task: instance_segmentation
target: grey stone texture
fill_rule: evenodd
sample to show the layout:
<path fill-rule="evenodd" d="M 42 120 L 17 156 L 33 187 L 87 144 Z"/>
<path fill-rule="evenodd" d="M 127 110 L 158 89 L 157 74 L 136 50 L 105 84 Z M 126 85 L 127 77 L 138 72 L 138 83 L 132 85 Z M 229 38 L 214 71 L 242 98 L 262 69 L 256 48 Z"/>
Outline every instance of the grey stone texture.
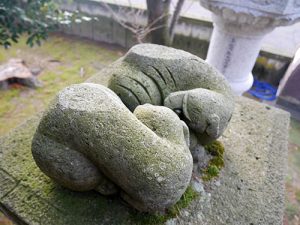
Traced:
<path fill-rule="evenodd" d="M 141 44 L 135 46 L 124 56 L 107 69 L 97 75 L 103 77 L 103 73 L 110 77 L 108 88 L 96 83 L 85 83 L 68 87 L 61 91 L 46 110 L 32 141 L 32 151 L 33 157 L 40 169 L 47 175 L 61 185 L 75 191 L 83 191 L 96 190 L 102 194 L 107 195 L 116 194 L 120 188 L 121 198 L 140 211 L 149 212 L 161 212 L 175 204 L 186 190 L 191 178 L 193 166 L 193 160 L 189 148 L 191 135 L 191 150 L 200 143 L 205 144 L 218 138 L 223 132 L 232 116 L 234 105 L 233 95 L 225 79 L 213 68 L 199 58 L 189 53 L 171 48 L 152 44 Z"/>
<path fill-rule="evenodd" d="M 234 106 L 233 96 L 230 88 L 224 77 L 215 69 L 198 57 L 187 52 L 168 47 L 152 44 L 140 44 L 131 48 L 124 57 L 118 60 L 111 66 L 103 72 L 111 76 L 108 86 L 111 89 L 119 96 L 127 107 L 132 111 L 139 105 L 147 103 L 155 105 L 163 105 L 173 110 L 179 111 L 180 116 L 184 122 L 186 122 L 191 131 L 195 133 L 200 143 L 205 144 L 218 138 L 223 132 L 231 118 Z"/>
<path fill-rule="evenodd" d="M 282 225 L 285 202 L 285 180 L 287 161 L 287 145 L 289 121 L 289 113 L 282 110 L 265 105 L 243 97 L 236 98 L 236 108 L 231 122 L 221 138 L 219 140 L 224 144 L 225 150 L 224 161 L 225 159 L 225 166 L 220 175 L 220 179 L 206 185 L 207 195 L 204 194 L 199 201 L 195 201 L 185 210 L 175 224 L 194 224 L 209 225 L 213 224 L 220 225 L 230 224 L 239 225 Z"/>
<path fill-rule="evenodd" d="M 191 203 L 187 208 L 182 209 L 178 217 L 170 220 L 166 224 L 190 224 L 219 225 L 223 224 L 242 225 L 248 224 L 259 225 L 282 225 L 284 205 L 284 180 L 286 167 L 288 127 L 289 123 L 289 114 L 283 111 L 239 96 L 236 100 L 236 107 L 230 124 L 220 139 L 225 147 L 225 166 L 220 175 L 219 179 L 205 184 L 205 192 Z M 142 218 L 146 216 L 134 217 L 135 212 L 118 198 L 105 197 L 94 191 L 82 192 L 73 192 L 58 185 L 51 179 L 42 173 L 33 160 L 31 153 L 31 142 L 41 116 L 35 116 L 0 140 L 0 209 L 10 216 L 17 224 L 39 224 L 60 225 L 105 224 L 109 225 L 130 224 L 146 224 Z"/>
<path fill-rule="evenodd" d="M 102 85 L 90 83 L 83 83 L 68 87 L 59 92 L 44 114 L 32 141 L 32 151 L 33 157 L 37 164 L 44 173 L 63 186 L 76 191 L 83 191 L 96 190 L 105 195 L 114 194 L 120 188 L 122 198 L 138 210 L 147 212 L 162 211 L 176 203 L 180 198 L 189 184 L 192 172 L 192 157 L 188 147 L 189 141 L 189 133 L 187 127 L 171 109 L 164 107 L 147 104 L 137 107 L 133 114 L 129 111 L 116 94 Z"/>

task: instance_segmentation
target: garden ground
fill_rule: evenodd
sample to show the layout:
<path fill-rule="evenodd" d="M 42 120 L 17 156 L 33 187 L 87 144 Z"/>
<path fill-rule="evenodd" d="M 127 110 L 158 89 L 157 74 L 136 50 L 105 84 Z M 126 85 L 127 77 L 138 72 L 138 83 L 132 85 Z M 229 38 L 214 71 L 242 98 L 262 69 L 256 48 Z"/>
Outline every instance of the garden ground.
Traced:
<path fill-rule="evenodd" d="M 42 70 L 37 79 L 43 82 L 43 87 L 36 89 L 31 89 L 17 85 L 12 85 L 9 90 L 0 90 L 0 137 L 8 132 L 24 121 L 32 115 L 44 109 L 56 93 L 58 91 L 64 87 L 74 83 L 78 83 L 82 82 L 113 61 L 124 54 L 124 50 L 109 45 L 105 45 L 81 39 L 58 35 L 54 35 L 40 47 L 29 48 L 25 43 L 25 39 L 21 39 L 21 41 L 8 50 L 0 49 L 0 64 L 4 63 L 11 58 L 18 58 L 23 59 L 29 68 Z M 284 225 L 300 225 L 300 126 L 299 122 L 292 119 L 290 127 L 289 146 L 289 165 L 288 174 L 286 180 L 286 204 L 285 221 Z M 0 225 L 7 225 L 13 224 L 4 216 L 0 213 Z"/>

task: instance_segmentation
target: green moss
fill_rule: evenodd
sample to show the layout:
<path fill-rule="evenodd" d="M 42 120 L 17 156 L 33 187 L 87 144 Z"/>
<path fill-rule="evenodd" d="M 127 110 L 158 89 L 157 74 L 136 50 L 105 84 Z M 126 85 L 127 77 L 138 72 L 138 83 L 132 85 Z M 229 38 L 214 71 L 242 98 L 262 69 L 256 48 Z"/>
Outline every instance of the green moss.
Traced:
<path fill-rule="evenodd" d="M 0 117 L 3 117 L 6 112 L 11 110 L 14 106 L 10 101 L 11 101 L 15 98 L 19 96 L 20 92 L 20 89 L 16 89 L 14 88 L 8 91 L 0 90 L 0 100 L 1 104 L 0 105 Z"/>
<path fill-rule="evenodd" d="M 220 157 L 215 157 L 210 160 L 210 163 L 217 166 L 219 169 L 223 167 L 224 167 L 224 160 L 222 156 L 218 156 Z"/>
<path fill-rule="evenodd" d="M 207 172 L 210 176 L 215 177 L 213 176 L 218 176 L 219 172 L 220 172 L 218 167 L 215 165 L 209 165 L 208 169 L 207 167 Z"/>
<path fill-rule="evenodd" d="M 173 206 L 167 210 L 165 215 L 154 214 L 142 213 L 136 211 L 132 212 L 130 216 L 133 221 L 137 224 L 146 225 L 158 225 L 163 224 L 168 220 L 177 217 L 182 209 L 186 208 L 195 198 L 199 197 L 199 194 L 192 189 L 193 188 L 189 186 L 178 202 Z"/>
<path fill-rule="evenodd" d="M 224 147 L 221 142 L 217 141 L 215 141 L 209 144 L 204 146 L 205 150 L 211 154 L 211 155 L 216 156 L 223 156 L 224 151 Z"/>
<path fill-rule="evenodd" d="M 204 171 L 203 169 L 203 174 L 202 178 L 204 181 L 208 181 L 218 176 L 221 168 L 224 167 L 224 161 L 223 157 L 224 151 L 224 147 L 221 142 L 217 141 L 215 141 L 205 146 L 204 147 L 207 152 L 213 156 L 213 157 L 209 162 L 208 166 Z"/>
<path fill-rule="evenodd" d="M 171 217 L 174 217 L 178 215 L 181 209 L 186 208 L 199 194 L 195 191 L 194 191 L 192 187 L 189 186 L 183 195 L 180 199 L 174 206 L 169 209 L 169 215 L 171 215 Z"/>

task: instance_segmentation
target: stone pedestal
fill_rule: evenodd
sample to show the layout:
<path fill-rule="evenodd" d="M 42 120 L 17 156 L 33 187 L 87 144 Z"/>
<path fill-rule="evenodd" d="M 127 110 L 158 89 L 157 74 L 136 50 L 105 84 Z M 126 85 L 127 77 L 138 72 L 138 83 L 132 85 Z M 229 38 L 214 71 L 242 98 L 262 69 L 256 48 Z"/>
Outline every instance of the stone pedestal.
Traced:
<path fill-rule="evenodd" d="M 178 216 L 165 223 L 169 225 L 190 224 L 216 225 L 235 224 L 263 224 L 282 225 L 284 206 L 284 182 L 286 167 L 288 127 L 289 123 L 289 115 L 285 112 L 242 97 L 237 97 L 235 111 L 228 127 L 220 140 L 225 145 L 225 153 L 224 157 L 225 165 L 218 179 L 205 183 L 201 196 L 196 198 L 185 208 L 181 210 Z M 31 153 L 31 144 L 32 138 L 39 121 L 40 116 L 35 116 L 5 137 L 0 138 L 0 210 L 10 217 L 16 224 L 79 225 L 110 224 L 108 225 L 160 224 L 147 215 L 136 212 L 118 197 L 110 198 L 102 196 L 96 192 L 74 192 L 61 187 L 41 172 L 34 162 Z M 99 76 L 88 81 L 99 81 Z"/>
<path fill-rule="evenodd" d="M 247 1 L 233 0 L 223 0 L 219 1 L 211 0 L 199 0 L 202 5 L 213 13 L 214 28 L 207 56 L 207 62 L 216 67 L 228 80 L 234 92 L 239 95 L 248 90 L 252 86 L 253 78 L 251 72 L 261 47 L 261 42 L 264 36 L 278 26 L 287 25 L 291 24 L 298 20 L 300 16 L 300 1 L 296 0 L 285 1 L 271 0 L 260 1 L 256 0 Z"/>

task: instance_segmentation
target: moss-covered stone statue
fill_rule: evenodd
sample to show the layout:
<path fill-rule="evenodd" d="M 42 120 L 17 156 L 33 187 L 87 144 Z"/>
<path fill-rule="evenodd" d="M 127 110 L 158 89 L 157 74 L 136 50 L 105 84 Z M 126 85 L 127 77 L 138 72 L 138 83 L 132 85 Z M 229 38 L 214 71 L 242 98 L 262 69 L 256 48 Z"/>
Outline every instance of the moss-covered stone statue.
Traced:
<path fill-rule="evenodd" d="M 32 142 L 32 154 L 39 168 L 47 175 L 60 184 L 73 190 L 80 191 L 97 190 L 104 195 L 116 193 L 119 189 L 124 200 L 141 211 L 161 211 L 177 202 L 188 186 L 192 171 L 192 157 L 187 145 L 189 133 L 186 126 L 171 109 L 160 106 L 153 106 L 148 104 L 137 107 L 133 114 L 129 111 L 116 94 L 106 87 L 97 84 L 85 83 L 68 87 L 61 91 L 53 101 L 41 120 Z"/>
<path fill-rule="evenodd" d="M 105 72 L 111 75 L 108 87 L 114 91 L 122 100 L 127 107 L 132 111 L 139 105 L 147 103 L 155 105 L 163 105 L 177 112 L 195 135 L 199 143 L 206 144 L 218 138 L 223 132 L 231 118 L 234 107 L 234 102 L 231 90 L 224 77 L 215 69 L 198 57 L 182 50 L 151 44 L 140 44 L 131 48 L 127 54 L 109 67 Z"/>
<path fill-rule="evenodd" d="M 111 76 L 109 89 L 97 83 L 97 76 L 87 83 L 70 86 L 61 91 L 52 102 L 42 118 L 32 141 L 32 154 L 39 168 L 47 175 L 65 187 L 78 191 L 96 190 L 105 195 L 109 195 L 119 192 L 122 198 L 138 210 L 148 212 L 161 211 L 175 204 L 185 191 L 190 181 L 193 167 L 193 161 L 189 146 L 191 151 L 201 144 L 206 144 L 219 137 L 227 126 L 233 112 L 234 103 L 232 94 L 228 85 L 222 76 L 213 68 L 197 57 L 186 52 L 152 44 L 142 44 L 134 47 L 123 57 L 101 72 Z"/>

